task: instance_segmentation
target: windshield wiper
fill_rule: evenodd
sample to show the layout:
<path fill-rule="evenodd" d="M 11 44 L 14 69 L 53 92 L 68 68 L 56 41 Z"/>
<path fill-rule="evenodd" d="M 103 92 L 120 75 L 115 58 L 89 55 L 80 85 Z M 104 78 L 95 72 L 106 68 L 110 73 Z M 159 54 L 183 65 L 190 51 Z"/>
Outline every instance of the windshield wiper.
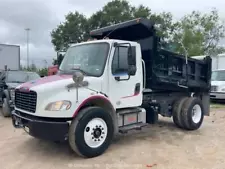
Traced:
<path fill-rule="evenodd" d="M 18 81 L 10 81 L 7 83 L 24 83 L 26 82 Z"/>
<path fill-rule="evenodd" d="M 72 68 L 69 70 L 74 70 L 81 71 L 84 75 L 88 76 L 89 74 L 89 73 L 79 68 Z"/>

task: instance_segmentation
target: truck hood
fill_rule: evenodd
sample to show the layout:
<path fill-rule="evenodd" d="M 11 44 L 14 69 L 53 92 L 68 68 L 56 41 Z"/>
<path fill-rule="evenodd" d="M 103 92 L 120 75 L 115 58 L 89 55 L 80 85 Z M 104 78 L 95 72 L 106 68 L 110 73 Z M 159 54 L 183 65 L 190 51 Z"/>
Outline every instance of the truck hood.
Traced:
<path fill-rule="evenodd" d="M 54 76 L 49 76 L 32 81 L 24 83 L 17 87 L 17 89 L 22 90 L 28 91 L 31 90 L 38 92 L 43 92 L 47 93 L 51 91 L 60 92 L 58 91 L 67 90 L 66 87 L 66 86 L 72 83 L 74 83 L 72 79 L 72 75 L 52 75 Z M 100 78 L 85 76 L 84 79 L 84 81 L 88 81 L 88 88 L 89 88 L 93 90 L 100 91 L 102 90 L 101 83 L 101 78 Z"/>
<path fill-rule="evenodd" d="M 20 85 L 22 84 L 20 83 L 7 83 L 5 84 L 9 87 L 7 88 L 15 88 Z"/>

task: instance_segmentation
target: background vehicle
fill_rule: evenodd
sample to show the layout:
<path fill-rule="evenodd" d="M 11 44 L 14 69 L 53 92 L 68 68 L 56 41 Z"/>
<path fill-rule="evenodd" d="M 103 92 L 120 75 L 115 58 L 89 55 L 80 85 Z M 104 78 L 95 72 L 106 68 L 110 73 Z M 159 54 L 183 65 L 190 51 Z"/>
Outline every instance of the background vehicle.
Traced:
<path fill-rule="evenodd" d="M 58 70 L 58 65 L 53 65 L 55 66 L 50 66 L 48 69 L 48 76 L 54 75 L 57 74 Z"/>
<path fill-rule="evenodd" d="M 225 99 L 225 63 L 225 52 L 224 54 L 220 54 L 216 56 L 212 56 L 212 73 L 211 84 L 211 88 L 210 99 L 213 101 L 224 101 Z M 202 59 L 206 56 L 195 56 L 192 58 L 198 59 Z"/>
<path fill-rule="evenodd" d="M 12 117 L 13 124 L 16 128 L 21 127 L 33 137 L 55 141 L 69 140 L 70 147 L 79 155 L 87 157 L 94 157 L 103 153 L 109 146 L 115 134 L 119 133 L 124 133 L 134 129 L 140 129 L 150 123 L 156 123 L 158 119 L 158 114 L 167 117 L 172 117 L 175 124 L 179 127 L 188 130 L 197 130 L 201 125 L 205 115 L 209 115 L 209 96 L 211 76 L 211 57 L 206 57 L 201 60 L 190 58 L 161 49 L 159 37 L 157 37 L 154 25 L 151 21 L 144 19 L 137 19 L 95 30 L 91 32 L 91 37 L 98 39 L 73 45 L 69 47 L 61 64 L 57 75 L 45 77 L 39 80 L 35 84 L 29 83 L 24 84 L 17 88 L 15 92 L 15 110 Z M 29 98 L 30 102 L 24 101 L 24 97 Z"/>
<path fill-rule="evenodd" d="M 216 70 L 212 71 L 211 86 L 211 91 L 210 96 L 211 100 L 218 101 L 220 101 L 225 100 L 225 69 L 219 69 L 221 70 Z"/>
<path fill-rule="evenodd" d="M 3 99 L 1 99 L 3 103 L 2 104 L 2 113 L 4 117 L 10 116 L 11 114 L 11 112 L 14 108 L 15 90 L 15 88 L 21 84 L 26 82 L 29 81 L 39 79 L 40 77 L 36 72 L 18 71 L 6 71 L 5 74 L 5 79 L 3 84 L 4 84 L 2 91 L 1 98 Z M 26 101 L 29 102 L 29 100 Z"/>
<path fill-rule="evenodd" d="M 20 70 L 20 46 L 15 45 L 1 44 L 0 45 L 0 69 L 3 70 L 5 69 L 5 65 L 7 65 L 7 68 L 11 70 Z"/>
<path fill-rule="evenodd" d="M 225 61 L 225 53 L 221 54 L 220 54 L 213 56 L 211 56 L 212 60 L 212 68 L 213 72 L 215 70 L 220 70 L 225 69 L 225 63 L 224 65 Z M 202 59 L 207 56 L 203 55 L 201 56 L 192 56 L 192 58 L 198 59 Z"/>

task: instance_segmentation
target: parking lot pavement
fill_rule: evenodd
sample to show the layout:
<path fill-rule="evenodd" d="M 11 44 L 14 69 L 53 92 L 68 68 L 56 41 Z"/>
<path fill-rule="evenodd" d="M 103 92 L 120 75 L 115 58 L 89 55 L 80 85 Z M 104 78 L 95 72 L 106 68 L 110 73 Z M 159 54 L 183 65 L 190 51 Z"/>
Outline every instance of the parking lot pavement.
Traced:
<path fill-rule="evenodd" d="M 102 155 L 98 157 L 90 159 L 84 159 L 79 157 L 71 151 L 66 143 L 62 144 L 58 144 L 36 139 L 29 136 L 21 129 L 14 129 L 10 118 L 4 118 L 0 116 L 0 131 L 1 135 L 0 140 L 0 159 L 1 169 L 39 169 L 37 168 L 48 169 L 86 168 L 113 169 L 125 168 L 134 169 L 136 168 L 183 169 L 199 168 L 204 169 L 222 169 L 225 165 L 224 161 L 225 153 L 225 134 L 224 130 L 225 126 L 225 109 L 212 110 L 210 117 L 206 117 L 203 126 L 197 131 L 189 132 L 178 129 L 172 123 L 171 119 L 160 121 L 159 124 L 149 126 L 141 131 L 134 132 L 117 137 L 108 150 Z"/>

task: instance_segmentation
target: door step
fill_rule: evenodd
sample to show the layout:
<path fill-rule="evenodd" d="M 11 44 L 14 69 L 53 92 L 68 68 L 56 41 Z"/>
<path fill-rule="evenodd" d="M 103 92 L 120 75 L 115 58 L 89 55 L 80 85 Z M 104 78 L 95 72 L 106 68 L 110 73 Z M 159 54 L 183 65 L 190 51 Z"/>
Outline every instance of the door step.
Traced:
<path fill-rule="evenodd" d="M 138 123 L 127 125 L 120 127 L 119 128 L 119 132 L 123 134 L 126 133 L 131 130 L 141 130 L 143 126 L 144 127 L 148 125 L 149 124 L 145 123 L 139 122 L 141 123 Z"/>
<path fill-rule="evenodd" d="M 142 108 L 129 108 L 127 109 L 122 109 L 117 111 L 118 114 L 120 115 L 124 115 L 138 113 L 142 112 Z"/>

